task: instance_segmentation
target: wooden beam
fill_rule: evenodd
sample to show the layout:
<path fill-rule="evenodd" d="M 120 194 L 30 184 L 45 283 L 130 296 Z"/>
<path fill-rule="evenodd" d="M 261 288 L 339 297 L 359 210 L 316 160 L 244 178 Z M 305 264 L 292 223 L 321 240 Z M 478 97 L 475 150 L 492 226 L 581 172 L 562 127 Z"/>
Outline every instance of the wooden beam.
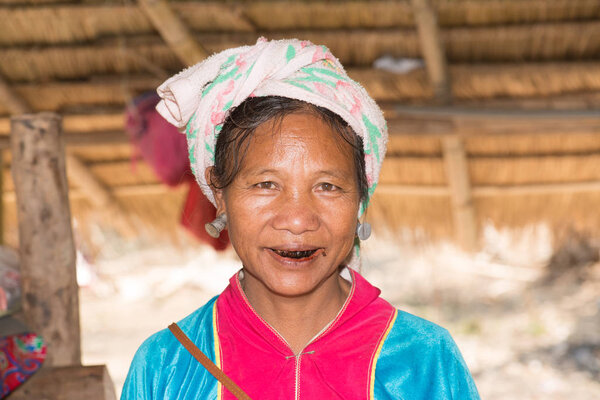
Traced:
<path fill-rule="evenodd" d="M 391 108 L 387 114 L 389 130 L 391 135 L 443 136 L 450 135 L 470 136 L 493 135 L 514 135 L 576 133 L 600 133 L 600 113 L 596 110 L 544 110 L 500 109 L 481 109 L 458 107 L 419 107 L 397 106 Z"/>
<path fill-rule="evenodd" d="M 193 65 L 207 57 L 208 54 L 195 39 L 188 28 L 174 11 L 166 0 L 138 0 L 138 4 L 165 41 L 185 66 L 189 66 Z"/>
<path fill-rule="evenodd" d="M 45 400 L 116 400 L 116 396 L 113 384 L 106 368 L 103 364 L 96 366 L 79 366 L 61 367 L 46 369 L 42 369 L 10 395 L 10 400 L 44 399 Z"/>
<path fill-rule="evenodd" d="M 390 184 L 381 183 L 377 187 L 376 194 L 386 194 L 402 196 L 420 196 L 443 197 L 449 196 L 450 192 L 447 186 L 436 186 L 414 185 Z"/>
<path fill-rule="evenodd" d="M 49 346 L 45 366 L 79 365 L 81 361 L 78 290 L 75 267 L 76 259 L 68 197 L 68 186 L 65 170 L 65 159 L 59 116 L 51 113 L 21 115 L 12 119 L 11 147 L 12 151 L 12 175 L 16 193 L 19 230 L 19 247 L 21 263 L 22 295 L 22 306 L 26 322 L 31 329 L 41 335 Z"/>
<path fill-rule="evenodd" d="M 505 185 L 499 186 L 487 185 L 471 187 L 472 198 L 481 198 L 501 196 L 517 196 L 582 193 L 591 192 L 600 192 L 600 181 L 592 181 L 588 182 L 572 182 L 537 184 Z M 377 186 L 376 194 L 407 196 L 420 196 L 443 197 L 450 196 L 450 189 L 446 186 L 434 185 L 430 186 L 420 185 L 411 185 L 383 183 Z M 170 193 L 175 189 L 159 183 L 119 186 L 112 189 L 113 195 L 121 199 L 132 197 L 155 196 Z M 79 200 L 87 198 L 85 193 L 78 189 L 69 190 L 69 199 L 74 200 Z M 3 193 L 3 200 L 8 203 L 16 202 L 15 192 L 8 191 Z"/>
<path fill-rule="evenodd" d="M 11 114 L 21 114 L 26 113 L 30 111 L 29 107 L 25 101 L 13 91 L 8 82 L 4 80 L 5 79 L 0 75 L 0 98 L 6 106 Z"/>
<path fill-rule="evenodd" d="M 64 141 L 70 150 L 75 147 L 86 146 L 98 144 L 123 144 L 131 142 L 129 138 L 123 131 L 119 132 L 91 132 L 77 133 L 73 132 L 64 135 Z M 10 148 L 9 137 L 0 136 L 0 150 Z"/>
<path fill-rule="evenodd" d="M 385 112 L 390 134 L 407 135 L 424 135 L 439 136 L 459 133 L 463 135 L 552 133 L 577 132 L 600 132 L 600 114 L 597 110 L 577 109 L 558 110 L 554 109 L 517 109 L 520 103 L 515 100 L 511 108 L 488 108 L 496 104 L 486 106 L 487 102 L 480 102 L 478 107 L 453 106 L 449 107 L 417 106 L 400 105 L 396 103 L 385 103 Z M 123 143 L 129 140 L 124 131 L 125 118 L 122 111 L 93 109 L 87 113 L 67 114 L 63 115 L 63 128 L 66 144 L 109 143 Z M 0 147 L 7 141 L 10 130 L 10 119 L 0 117 Z"/>
<path fill-rule="evenodd" d="M 110 109 L 106 110 L 99 109 L 88 113 L 80 113 L 62 114 L 63 122 L 63 131 L 66 134 L 75 133 L 119 131 L 123 132 L 125 128 L 125 116 L 122 108 L 118 111 Z M 10 118 L 6 117 L 0 117 L 0 135 L 8 135 L 10 132 Z"/>
<path fill-rule="evenodd" d="M 514 196 L 535 195 L 562 194 L 569 193 L 596 192 L 600 192 L 600 181 L 592 181 L 588 182 L 571 182 L 559 183 L 537 184 L 516 185 L 504 186 L 481 186 L 472 188 L 472 192 L 473 196 L 478 197 Z"/>
<path fill-rule="evenodd" d="M 480 198 L 502 196 L 518 196 L 539 195 L 594 192 L 600 192 L 600 181 L 591 181 L 589 182 L 574 182 L 534 184 L 509 185 L 495 186 L 491 185 L 475 186 L 471 187 L 471 193 L 473 198 Z M 405 185 L 399 184 L 384 184 L 378 185 L 376 193 L 402 196 L 407 195 L 420 196 L 443 197 L 450 196 L 450 189 L 446 186 Z M 10 193 L 5 194 L 5 201 L 10 201 L 12 198 Z"/>
<path fill-rule="evenodd" d="M 455 135 L 443 137 L 442 142 L 446 174 L 452 202 L 452 211 L 455 234 L 455 237 L 459 245 L 466 251 L 473 251 L 477 249 L 478 241 L 478 232 L 474 206 L 472 199 L 471 188 L 466 155 L 461 138 Z"/>
<path fill-rule="evenodd" d="M 133 236 L 136 231 L 135 226 L 129 215 L 122 207 L 116 198 L 113 197 L 108 188 L 103 185 L 87 168 L 75 155 L 67 153 L 64 157 L 67 167 L 68 173 L 78 187 L 82 189 L 87 195 L 92 204 L 118 216 L 116 225 L 122 233 L 128 236 Z M 6 82 L 0 79 L 0 89 L 3 89 L 6 97 L 6 103 L 10 109 L 11 113 L 18 114 L 24 114 L 30 112 L 30 108 L 25 101 L 15 92 L 10 87 Z M 13 141 L 18 139 L 12 139 L 15 134 L 11 118 L 11 147 L 14 153 Z M 62 124 L 60 124 L 60 145 L 64 147 L 64 140 L 62 137 Z M 30 115 L 22 115 L 23 121 L 33 117 Z"/>
<path fill-rule="evenodd" d="M 483 106 L 484 99 L 490 104 L 499 104 L 503 107 L 533 107 L 537 106 L 556 108 L 584 108 L 595 109 L 600 99 L 600 81 L 597 77 L 600 62 L 566 62 L 562 63 L 546 63 L 455 65 L 451 66 L 454 100 L 454 104 L 468 102 L 475 106 Z M 155 89 L 162 81 L 148 74 L 131 74 L 126 81 L 115 75 L 100 77 L 91 77 L 85 81 L 74 82 L 22 83 L 13 85 L 14 91 L 27 101 L 33 110 L 66 110 L 70 107 L 115 107 L 124 106 L 128 100 L 125 92 L 138 93 Z M 407 74 L 397 74 L 371 69 L 348 69 L 349 75 L 362 84 L 372 97 L 381 102 L 431 104 L 431 91 L 425 70 L 417 70 Z M 0 107 L 0 113 L 8 113 L 5 107 Z M 552 79 L 552 85 L 543 84 L 548 79 Z M 500 99 L 514 97 L 508 101 Z M 567 96 L 564 102 L 560 99 Z"/>
<path fill-rule="evenodd" d="M 70 178 L 77 182 L 77 186 L 84 192 L 88 194 L 88 198 L 93 205 L 98 208 L 104 208 L 111 207 L 115 200 L 106 187 L 96 179 L 86 165 L 76 157 L 73 156 L 68 158 L 68 173 Z"/>
<path fill-rule="evenodd" d="M 434 90 L 435 97 L 441 104 L 447 104 L 451 102 L 452 98 L 452 92 L 449 72 L 442 40 L 441 41 L 436 12 L 429 0 L 411 0 L 416 24 L 418 31 L 421 50 L 424 57 L 429 78 Z"/>

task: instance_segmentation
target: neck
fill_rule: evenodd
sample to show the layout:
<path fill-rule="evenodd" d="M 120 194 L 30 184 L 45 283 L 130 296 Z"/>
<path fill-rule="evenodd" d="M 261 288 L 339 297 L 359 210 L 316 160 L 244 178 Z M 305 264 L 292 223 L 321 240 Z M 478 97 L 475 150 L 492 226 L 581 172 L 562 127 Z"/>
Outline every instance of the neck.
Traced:
<path fill-rule="evenodd" d="M 317 334 L 321 332 L 337 315 L 343 306 L 350 292 L 351 284 L 343 278 L 336 272 L 312 292 L 304 295 L 291 297 L 279 295 L 271 291 L 247 273 L 241 281 L 242 288 L 251 305 L 258 314 L 262 318 L 282 336 L 295 354 L 299 354 Z"/>

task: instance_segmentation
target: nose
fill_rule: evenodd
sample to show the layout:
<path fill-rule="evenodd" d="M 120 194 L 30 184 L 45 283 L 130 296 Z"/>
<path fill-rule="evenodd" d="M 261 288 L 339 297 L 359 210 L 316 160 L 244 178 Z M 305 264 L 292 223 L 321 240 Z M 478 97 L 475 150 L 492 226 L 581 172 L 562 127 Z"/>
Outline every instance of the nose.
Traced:
<path fill-rule="evenodd" d="M 295 235 L 300 235 L 304 233 L 318 230 L 320 223 L 319 213 L 310 194 L 295 193 L 285 196 L 281 196 L 278 207 L 273 219 L 273 227 L 278 230 L 287 231 Z"/>

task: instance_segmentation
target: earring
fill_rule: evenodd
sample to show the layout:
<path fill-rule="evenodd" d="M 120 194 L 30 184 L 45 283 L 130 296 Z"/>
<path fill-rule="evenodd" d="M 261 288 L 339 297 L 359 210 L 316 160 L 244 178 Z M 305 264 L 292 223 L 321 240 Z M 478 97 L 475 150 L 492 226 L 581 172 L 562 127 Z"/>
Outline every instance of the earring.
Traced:
<path fill-rule="evenodd" d="M 216 219 L 209 223 L 205 223 L 205 230 L 210 236 L 214 238 L 218 238 L 221 232 L 225 227 L 227 222 L 227 218 L 225 213 L 219 215 Z"/>
<path fill-rule="evenodd" d="M 370 237 L 371 233 L 371 226 L 370 224 L 366 222 L 362 223 L 358 222 L 357 226 L 356 233 L 359 239 L 363 241 L 367 240 Z"/>

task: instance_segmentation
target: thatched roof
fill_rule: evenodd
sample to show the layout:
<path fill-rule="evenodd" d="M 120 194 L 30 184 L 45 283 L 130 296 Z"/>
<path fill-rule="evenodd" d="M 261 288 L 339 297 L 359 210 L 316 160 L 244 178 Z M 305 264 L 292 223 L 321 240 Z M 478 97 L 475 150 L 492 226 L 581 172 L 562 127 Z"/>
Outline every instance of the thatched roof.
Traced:
<path fill-rule="evenodd" d="M 425 67 L 401 74 L 374 68 L 375 61 L 384 56 L 399 58 L 424 58 L 410 0 L 297 1 L 233 0 L 229 1 L 170 1 L 173 11 L 207 53 L 254 42 L 261 36 L 271 38 L 300 37 L 327 45 L 355 78 L 384 106 L 392 135 L 380 189 L 369 217 L 395 227 L 422 227 L 434 234 L 449 234 L 452 223 L 441 137 L 450 134 L 463 135 L 478 220 L 514 226 L 545 218 L 556 226 L 570 224 L 598 232 L 600 215 L 592 205 L 600 199 L 600 191 L 589 188 L 535 192 L 534 185 L 600 181 L 600 118 L 594 112 L 600 103 L 600 0 L 434 0 L 449 70 L 454 107 L 497 111 L 501 114 L 457 113 L 456 109 L 436 108 L 423 113 L 414 108 L 434 105 L 432 88 Z M 130 163 L 131 150 L 123 131 L 123 107 L 135 96 L 153 88 L 185 66 L 138 4 L 114 1 L 24 0 L 0 0 L 0 76 L 33 111 L 53 110 L 64 115 L 64 126 L 69 151 L 81 160 L 94 176 L 130 211 L 164 231 L 174 230 L 184 191 L 164 189 L 144 162 Z M 9 241 L 15 241 L 12 184 L 5 164 L 6 229 Z M 95 209 L 79 186 L 73 183 L 71 196 L 74 216 L 93 215 Z M 0 146 L 6 147 L 11 105 L 0 97 Z M 493 194 L 493 187 L 510 187 L 529 184 L 529 192 Z M 511 114 L 514 109 L 543 110 L 518 115 Z M 557 116 L 548 110 L 572 110 Z"/>

